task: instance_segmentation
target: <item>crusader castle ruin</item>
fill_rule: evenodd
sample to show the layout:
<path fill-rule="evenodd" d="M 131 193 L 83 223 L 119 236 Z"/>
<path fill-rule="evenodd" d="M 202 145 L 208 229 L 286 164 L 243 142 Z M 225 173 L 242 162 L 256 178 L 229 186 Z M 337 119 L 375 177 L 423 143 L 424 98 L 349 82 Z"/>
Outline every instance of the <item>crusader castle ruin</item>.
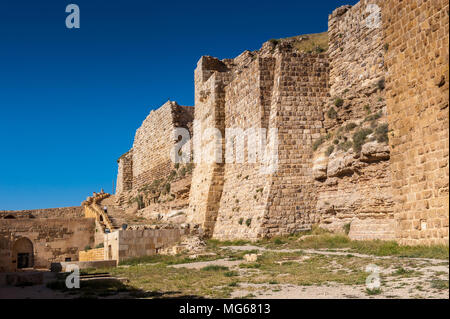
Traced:
<path fill-rule="evenodd" d="M 73 246 L 61 244 L 53 255 L 44 254 L 47 261 L 77 260 L 75 255 L 87 245 L 102 246 L 79 254 L 81 260 L 109 260 L 160 252 L 194 230 L 202 235 L 222 240 L 273 237 L 310 229 L 315 225 L 336 232 L 347 231 L 352 239 L 372 239 L 393 240 L 405 245 L 449 244 L 449 4 L 448 0 L 389 1 L 361 0 L 357 5 L 340 7 L 330 14 L 328 32 L 265 42 L 259 51 L 246 51 L 234 59 L 221 60 L 208 56 L 201 57 L 195 70 L 195 107 L 181 106 L 171 100 L 150 113 L 136 133 L 132 148 L 118 159 L 116 195 L 96 194 L 83 203 L 82 213 L 77 215 L 77 227 L 90 233 L 83 241 L 69 240 Z M 15 219 L 0 219 L 2 268 L 11 264 L 8 258 L 15 258 L 15 241 L 19 226 L 32 232 L 50 227 L 55 221 L 48 223 L 5 212 L 4 218 L 15 215 Z M 276 154 L 275 170 L 264 171 L 265 162 L 252 160 L 251 144 L 256 141 L 266 147 L 258 148 L 257 155 L 261 158 L 264 152 Z M 263 129 L 256 140 L 246 138 L 244 143 L 228 134 L 228 128 L 238 128 L 247 133 L 254 129 Z M 208 150 L 215 145 L 214 161 L 191 161 L 196 149 Z M 227 144 L 235 152 L 243 151 L 244 163 L 226 162 Z M 58 232 L 30 238 L 37 246 L 42 237 L 52 246 L 55 237 L 64 238 Z M 191 138 L 178 150 L 180 137 L 174 133 L 174 128 L 184 128 Z M 173 161 L 174 153 L 189 160 L 179 163 Z M 211 128 L 220 134 L 210 134 Z"/>

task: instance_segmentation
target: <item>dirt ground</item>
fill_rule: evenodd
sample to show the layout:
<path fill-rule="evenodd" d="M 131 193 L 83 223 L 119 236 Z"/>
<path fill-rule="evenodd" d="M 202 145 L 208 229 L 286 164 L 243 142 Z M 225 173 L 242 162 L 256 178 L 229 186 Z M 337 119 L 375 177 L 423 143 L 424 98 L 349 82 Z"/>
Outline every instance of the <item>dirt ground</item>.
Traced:
<path fill-rule="evenodd" d="M 81 281 L 81 290 L 69 290 L 55 284 L 47 286 L 50 279 L 43 285 L 19 287 L 0 287 L 0 298 L 200 298 L 337 299 L 449 299 L 449 259 L 438 258 L 448 255 L 448 248 L 439 248 L 438 253 L 430 252 L 426 248 L 413 250 L 397 251 L 390 246 L 382 243 L 377 247 L 370 243 L 368 248 L 364 246 L 359 250 L 347 242 L 339 245 L 331 244 L 335 248 L 317 248 L 317 242 L 311 247 L 295 240 L 281 244 L 268 243 L 260 244 L 241 243 L 237 244 L 211 243 L 205 246 L 203 252 L 194 254 L 188 252 L 175 256 L 156 255 L 130 261 L 115 268 L 86 270 L 85 274 L 91 275 L 106 272 L 111 275 L 111 280 Z M 411 256 L 430 256 L 434 258 L 420 258 Z M 301 244 L 303 248 L 296 248 Z M 392 255 L 386 254 L 392 251 Z"/>

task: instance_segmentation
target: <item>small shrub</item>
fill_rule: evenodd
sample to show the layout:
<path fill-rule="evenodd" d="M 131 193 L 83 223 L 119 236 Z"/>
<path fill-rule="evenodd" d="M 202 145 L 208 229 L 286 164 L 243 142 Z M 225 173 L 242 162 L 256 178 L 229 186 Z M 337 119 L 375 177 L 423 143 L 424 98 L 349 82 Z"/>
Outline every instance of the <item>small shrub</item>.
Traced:
<path fill-rule="evenodd" d="M 166 183 L 164 186 L 164 190 L 166 194 L 170 193 L 171 185 L 170 183 Z"/>
<path fill-rule="evenodd" d="M 172 170 L 168 177 L 168 180 L 172 180 L 176 177 L 177 173 L 175 170 Z"/>
<path fill-rule="evenodd" d="M 104 248 L 104 243 L 101 243 L 96 246 L 95 245 L 96 250 L 98 248 Z"/>
<path fill-rule="evenodd" d="M 245 221 L 247 222 L 245 222 L 247 227 L 250 227 L 252 219 L 250 218 Z"/>
<path fill-rule="evenodd" d="M 238 222 L 241 226 L 242 225 L 244 220 L 244 218 L 240 218 Z"/>
<path fill-rule="evenodd" d="M 345 101 L 341 98 L 336 98 L 334 102 L 334 104 L 336 107 L 340 107 L 343 106 L 344 102 Z"/>
<path fill-rule="evenodd" d="M 185 176 L 187 171 L 185 167 L 182 167 L 179 172 L 179 176 L 182 177 L 184 177 Z"/>
<path fill-rule="evenodd" d="M 346 152 L 351 148 L 353 147 L 353 143 L 350 141 L 345 141 L 338 145 L 338 150 L 340 150 Z"/>
<path fill-rule="evenodd" d="M 350 231 L 351 223 L 348 223 L 344 225 L 343 228 L 346 235 L 348 235 Z"/>
<path fill-rule="evenodd" d="M 218 271 L 229 270 L 228 267 L 216 265 L 210 265 L 206 266 L 200 269 L 203 271 Z"/>
<path fill-rule="evenodd" d="M 312 146 L 314 151 L 316 151 L 325 141 L 324 137 L 320 137 L 320 138 L 316 140 L 313 144 L 313 146 Z"/>
<path fill-rule="evenodd" d="M 239 273 L 235 271 L 228 271 L 224 273 L 224 276 L 227 277 L 234 277 L 239 275 Z"/>
<path fill-rule="evenodd" d="M 369 105 L 365 105 L 364 108 L 365 111 L 367 115 L 370 115 L 371 113 L 371 109 Z"/>
<path fill-rule="evenodd" d="M 355 152 L 360 152 L 366 140 L 367 136 L 371 134 L 373 131 L 370 129 L 362 129 L 354 133 L 353 138 L 353 148 Z"/>
<path fill-rule="evenodd" d="M 269 41 L 272 45 L 276 46 L 279 42 L 279 40 L 275 39 L 270 39 Z"/>
<path fill-rule="evenodd" d="M 328 147 L 325 153 L 327 155 L 325 156 L 329 156 L 333 153 L 334 149 L 334 146 L 332 145 Z"/>
<path fill-rule="evenodd" d="M 345 126 L 345 130 L 346 132 L 350 132 L 351 131 L 357 127 L 357 124 L 352 122 L 350 123 L 349 123 Z"/>
<path fill-rule="evenodd" d="M 338 114 L 334 108 L 332 107 L 328 110 L 327 114 L 328 118 L 332 119 L 336 119 L 338 115 Z"/>
<path fill-rule="evenodd" d="M 374 288 L 372 289 L 366 288 L 366 293 L 369 295 L 377 295 L 381 294 L 382 290 L 379 288 Z"/>
<path fill-rule="evenodd" d="M 376 128 L 375 133 L 376 140 L 380 143 L 388 143 L 389 139 L 388 134 L 388 124 L 383 124 Z"/>
<path fill-rule="evenodd" d="M 386 43 L 384 45 L 384 50 L 387 51 L 389 50 L 389 45 L 390 44 Z"/>
<path fill-rule="evenodd" d="M 274 241 L 275 246 L 276 245 L 280 245 L 284 243 L 280 238 L 276 238 Z"/>
<path fill-rule="evenodd" d="M 450 281 L 446 280 L 435 279 L 431 281 L 431 287 L 435 289 L 444 290 L 448 290 L 449 288 L 449 282 Z"/>
<path fill-rule="evenodd" d="M 92 250 L 91 249 L 91 248 L 88 244 L 86 247 L 85 245 L 84 251 Z"/>
<path fill-rule="evenodd" d="M 385 79 L 380 79 L 377 84 L 378 89 L 380 90 L 384 90 L 385 88 Z"/>
<path fill-rule="evenodd" d="M 366 123 L 367 122 L 371 121 L 376 120 L 382 117 L 382 111 L 380 111 L 375 114 L 369 115 L 369 116 L 365 118 Z"/>
<path fill-rule="evenodd" d="M 320 46 L 316 46 L 314 50 L 315 50 L 316 53 L 322 53 L 327 50 L 325 50 L 325 49 Z"/>
<path fill-rule="evenodd" d="M 181 164 L 177 163 L 175 165 L 175 169 L 178 170 L 178 169 L 180 165 Z"/>
<path fill-rule="evenodd" d="M 336 138 L 333 142 L 333 144 L 338 145 L 339 144 L 339 140 L 337 139 Z"/>

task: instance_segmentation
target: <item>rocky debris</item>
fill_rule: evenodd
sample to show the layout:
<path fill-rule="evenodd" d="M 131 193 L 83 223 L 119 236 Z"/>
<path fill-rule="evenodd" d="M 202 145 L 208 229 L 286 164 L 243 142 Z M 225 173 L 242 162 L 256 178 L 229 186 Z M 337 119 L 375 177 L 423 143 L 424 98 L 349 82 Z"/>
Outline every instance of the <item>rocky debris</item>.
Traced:
<path fill-rule="evenodd" d="M 258 257 L 258 255 L 256 254 L 245 254 L 247 255 L 243 255 L 245 256 L 243 257 L 245 261 L 250 262 L 256 262 Z"/>
<path fill-rule="evenodd" d="M 313 163 L 313 175 L 316 180 L 323 180 L 327 178 L 327 172 L 328 158 L 324 155 L 322 153 L 322 155 L 316 158 Z"/>
<path fill-rule="evenodd" d="M 178 254 L 183 252 L 187 252 L 197 254 L 204 252 L 206 248 L 206 244 L 200 237 L 196 236 L 187 236 L 178 244 L 170 248 L 168 252 L 170 254 Z"/>
<path fill-rule="evenodd" d="M 361 161 L 366 162 L 374 162 L 384 160 L 389 160 L 390 158 L 390 152 L 389 147 L 387 144 L 383 143 L 378 143 L 377 141 L 373 141 L 365 144 L 362 146 L 361 155 Z"/>
<path fill-rule="evenodd" d="M 327 173 L 328 177 L 336 177 L 353 174 L 354 170 L 353 166 L 357 160 L 354 152 L 351 150 L 348 152 L 339 151 L 330 155 L 327 168 Z"/>

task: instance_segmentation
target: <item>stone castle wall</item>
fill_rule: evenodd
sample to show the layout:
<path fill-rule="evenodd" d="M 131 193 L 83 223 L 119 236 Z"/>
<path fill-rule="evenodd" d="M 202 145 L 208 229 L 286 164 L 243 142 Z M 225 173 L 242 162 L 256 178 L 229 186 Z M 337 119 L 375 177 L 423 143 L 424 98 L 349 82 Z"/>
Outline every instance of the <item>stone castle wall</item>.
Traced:
<path fill-rule="evenodd" d="M 448 244 L 449 238 L 449 82 L 449 0 L 417 1 L 404 1 L 388 0 L 383 3 L 383 31 L 387 48 L 386 61 L 388 72 L 386 81 L 388 118 L 391 130 L 389 138 L 391 155 L 390 164 L 394 202 L 394 214 L 399 223 L 396 233 L 399 242 L 403 244 Z"/>
<path fill-rule="evenodd" d="M 384 64 L 385 52 L 382 28 L 381 1 L 370 1 L 362 0 L 354 6 L 344 6 L 335 10 L 329 17 L 330 96 L 324 109 L 325 116 L 324 125 L 327 129 L 324 142 L 315 153 L 314 162 L 314 174 L 317 181 L 315 185 L 318 198 L 315 210 L 320 226 L 335 231 L 343 231 L 346 225 L 350 226 L 350 237 L 356 239 L 395 239 L 394 232 L 395 225 L 391 184 L 391 175 L 389 167 L 389 149 L 387 141 L 380 142 L 376 141 L 373 133 L 387 124 L 385 78 L 387 71 Z M 355 134 L 369 129 L 372 133 L 365 140 L 359 152 L 354 145 Z M 331 152 L 325 153 L 331 147 Z"/>
<path fill-rule="evenodd" d="M 335 231 L 349 231 L 349 237 L 356 239 L 396 239 L 409 244 L 448 242 L 448 93 L 448 1 L 440 0 L 407 2 L 401 1 L 362 0 L 355 5 L 339 7 L 329 17 L 329 50 L 325 53 L 299 52 L 291 40 L 269 41 L 258 51 L 246 51 L 234 59 L 221 60 L 207 56 L 200 58 L 195 73 L 195 115 L 187 120 L 180 120 L 193 133 L 195 166 L 190 183 L 187 213 L 187 222 L 201 226 L 206 235 L 221 239 L 252 239 L 289 234 L 317 225 Z M 124 155 L 119 161 L 118 190 L 134 190 L 155 178 L 167 176 L 174 168 L 168 160 L 174 142 L 170 131 L 175 121 L 173 104 L 169 103 L 151 113 L 137 133 L 132 152 Z M 277 171 L 261 173 L 263 154 L 275 146 L 278 154 Z M 233 139 L 228 129 L 237 128 L 249 133 L 251 129 L 267 130 L 254 141 Z M 256 162 L 250 162 L 249 145 L 268 141 L 267 148 L 258 148 Z M 230 145 L 233 152 L 243 150 L 243 163 L 229 162 Z M 275 138 L 269 132 L 276 128 Z M 187 114 L 178 106 L 179 114 Z"/>
<path fill-rule="evenodd" d="M 201 224 L 207 233 L 218 239 L 253 238 L 285 234 L 312 226 L 309 216 L 314 205 L 308 195 L 307 187 L 313 183 L 303 175 L 312 164 L 311 143 L 320 136 L 323 116 L 322 107 L 327 95 L 328 63 L 325 55 L 299 54 L 290 47 L 265 48 L 258 53 L 245 52 L 235 59 L 221 61 L 208 57 L 200 59 L 196 72 L 196 108 L 195 119 L 199 121 L 197 131 L 194 127 L 194 140 L 200 131 L 203 150 L 210 142 L 203 138 L 207 128 L 217 128 L 222 134 L 216 141 L 222 151 L 219 155 L 220 163 L 200 161 L 194 171 L 191 191 L 189 221 Z M 276 137 L 279 156 L 278 171 L 267 173 L 263 171 L 267 164 L 263 157 L 265 149 L 258 147 L 253 161 L 249 156 L 249 142 L 252 147 L 262 139 L 270 143 L 270 129 L 277 129 Z M 255 140 L 250 139 L 248 133 L 242 141 L 235 138 L 227 129 L 237 128 L 247 133 L 253 128 L 256 132 L 265 129 Z M 231 163 L 226 154 L 231 151 L 235 155 L 237 151 L 243 150 L 243 157 L 240 164 L 233 155 Z"/>
<path fill-rule="evenodd" d="M 133 146 L 133 153 L 132 157 L 133 161 L 132 167 L 133 175 L 133 188 L 139 188 L 155 179 L 159 179 L 163 178 L 169 174 L 173 168 L 174 164 L 170 157 L 171 152 L 176 141 L 172 131 L 177 127 L 188 127 L 188 122 L 192 122 L 192 108 L 188 109 L 180 106 L 174 102 L 169 101 L 157 110 L 152 111 L 142 124 L 136 133 Z"/>
<path fill-rule="evenodd" d="M 16 241 L 24 237 L 28 238 L 31 242 L 33 246 L 34 264 L 34 268 L 44 268 L 49 269 L 50 263 L 65 261 L 68 257 L 73 261 L 78 260 L 78 252 L 88 246 L 93 247 L 94 237 L 95 220 L 84 218 L 50 218 L 48 219 L 8 219 L 0 220 L 0 272 L 11 271 L 15 271 L 17 262 L 16 257 L 13 252 Z"/>
<path fill-rule="evenodd" d="M 60 208 L 40 209 L 32 210 L 10 211 L 0 211 L 0 219 L 7 218 L 5 219 L 15 218 L 13 219 L 42 218 L 78 218 L 83 217 L 84 213 L 83 207 L 79 206 L 77 207 L 64 207 Z"/>
<path fill-rule="evenodd" d="M 118 160 L 118 170 L 116 188 L 116 193 L 119 194 L 125 193 L 132 190 L 133 184 L 133 149 L 132 149 L 121 156 Z"/>

